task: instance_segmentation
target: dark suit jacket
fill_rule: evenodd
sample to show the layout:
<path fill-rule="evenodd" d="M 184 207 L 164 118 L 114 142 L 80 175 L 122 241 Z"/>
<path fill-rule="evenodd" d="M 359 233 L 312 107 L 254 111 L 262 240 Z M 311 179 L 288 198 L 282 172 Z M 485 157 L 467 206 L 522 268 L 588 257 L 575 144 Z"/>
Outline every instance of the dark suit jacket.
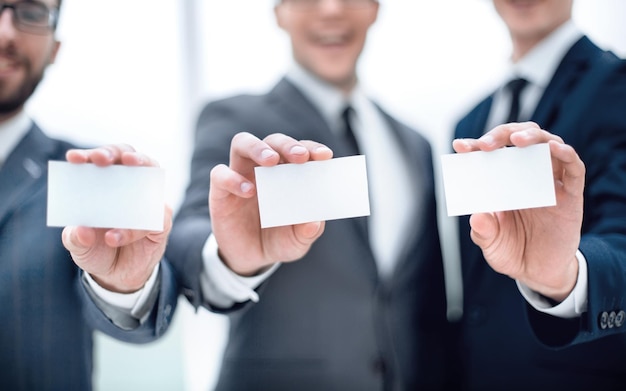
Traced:
<path fill-rule="evenodd" d="M 90 390 L 92 377 L 92 328 L 86 320 L 100 319 L 101 315 L 91 304 L 79 281 L 79 270 L 62 244 L 60 228 L 46 227 L 47 183 L 48 160 L 65 160 L 65 153 L 72 145 L 46 136 L 34 125 L 0 168 L 0 315 L 2 322 L 0 329 L 0 390 Z M 146 326 L 131 332 L 114 331 L 129 340 L 142 341 L 156 338 L 155 327 Z M 81 310 L 86 303 L 88 311 Z"/>
<path fill-rule="evenodd" d="M 485 261 L 479 248 L 470 241 L 468 216 L 460 219 L 464 289 L 464 314 L 460 355 L 465 366 L 465 383 L 470 389 L 534 389 L 565 388 L 570 390 L 607 389 L 626 389 L 626 364 L 623 358 L 626 351 L 626 338 L 623 312 L 626 308 L 626 65 L 609 53 L 604 53 L 584 37 L 573 46 L 563 59 L 540 101 L 532 119 L 545 129 L 560 136 L 577 151 L 586 166 L 584 218 L 580 248 L 588 263 L 589 302 L 587 313 L 579 319 L 565 320 L 541 314 L 526 304 L 512 279 L 494 272 Z M 482 134 L 491 104 L 490 96 L 469 113 L 457 126 L 455 137 L 478 137 Z"/>
<path fill-rule="evenodd" d="M 218 389 L 229 390 L 382 390 L 384 385 L 395 389 L 436 388 L 443 382 L 445 303 L 442 263 L 438 239 L 430 147 L 426 141 L 414 131 L 385 115 L 414 170 L 421 172 L 426 180 L 413 184 L 416 192 L 423 192 L 425 199 L 424 217 L 412 228 L 394 277 L 387 283 L 380 281 L 367 237 L 365 218 L 328 221 L 323 235 L 304 258 L 294 263 L 283 264 L 261 288 L 261 300 L 258 304 L 245 303 L 229 313 L 231 324 Z M 295 86 L 283 79 L 270 93 L 260 96 L 240 96 L 211 103 L 205 107 L 199 118 L 189 186 L 185 200 L 175 221 L 167 255 L 180 275 L 184 293 L 196 307 L 201 305 L 198 276 L 201 269 L 201 250 L 211 230 L 207 204 L 210 169 L 219 163 L 228 164 L 230 140 L 238 131 L 248 131 L 262 138 L 270 133 L 283 132 L 297 139 L 313 139 L 327 145 L 335 151 L 335 156 L 342 155 L 346 148 L 333 134 L 320 114 Z"/>

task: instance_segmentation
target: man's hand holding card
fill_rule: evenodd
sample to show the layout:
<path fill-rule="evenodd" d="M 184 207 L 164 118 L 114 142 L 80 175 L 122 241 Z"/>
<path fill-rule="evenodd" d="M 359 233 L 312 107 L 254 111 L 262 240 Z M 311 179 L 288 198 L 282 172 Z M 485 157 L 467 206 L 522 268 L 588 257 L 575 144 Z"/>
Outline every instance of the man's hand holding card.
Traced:
<path fill-rule="evenodd" d="M 575 151 L 559 137 L 539 128 L 536 124 L 529 122 L 500 125 L 478 139 L 454 140 L 453 147 L 457 153 L 484 152 L 498 151 L 495 156 L 507 160 L 521 151 L 500 151 L 504 147 L 511 146 L 523 149 L 538 144 L 547 144 L 551 162 L 551 168 L 545 164 L 536 167 L 537 180 L 551 170 L 556 206 L 536 204 L 534 208 L 529 205 L 525 209 L 505 210 L 495 203 L 491 211 L 481 210 L 471 216 L 470 220 L 472 240 L 482 249 L 485 258 L 494 270 L 517 280 L 539 293 L 558 301 L 563 300 L 575 286 L 578 270 L 576 254 L 579 245 L 582 222 L 585 167 Z M 518 180 L 515 170 L 509 174 L 501 173 L 502 184 Z M 542 146 L 530 148 L 528 155 L 539 154 L 532 159 L 543 160 L 541 151 Z M 536 164 L 523 159 L 516 164 Z M 501 162 L 494 158 L 493 165 Z M 528 194 L 529 199 L 535 196 Z"/>
<path fill-rule="evenodd" d="M 112 292 L 131 293 L 141 289 L 163 257 L 172 222 L 172 211 L 164 203 L 164 174 L 155 161 L 126 145 L 111 145 L 87 150 L 69 150 L 66 156 L 69 163 L 50 162 L 48 224 L 55 226 L 65 226 L 62 237 L 64 245 L 70 252 L 75 263 L 89 274 L 102 287 Z"/>

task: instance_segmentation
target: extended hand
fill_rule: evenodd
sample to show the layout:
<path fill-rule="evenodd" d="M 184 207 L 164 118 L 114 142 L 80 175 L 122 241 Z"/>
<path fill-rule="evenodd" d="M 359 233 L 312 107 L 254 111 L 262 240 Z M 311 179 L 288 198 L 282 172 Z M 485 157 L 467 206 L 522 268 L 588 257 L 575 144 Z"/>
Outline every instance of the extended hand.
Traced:
<path fill-rule="evenodd" d="M 472 240 L 482 249 L 484 257 L 494 270 L 518 280 L 537 292 L 558 301 L 565 299 L 575 286 L 578 272 L 578 264 L 575 255 L 579 245 L 582 225 L 585 167 L 573 148 L 563 143 L 563 139 L 539 128 L 535 123 L 527 123 L 500 125 L 478 139 L 464 139 L 454 140 L 453 145 L 456 152 L 467 152 L 479 150 L 490 151 L 506 146 L 514 146 L 523 147 L 540 143 L 548 143 L 551 151 L 557 206 L 502 212 L 473 214 L 470 219 Z"/>
<path fill-rule="evenodd" d="M 161 232 L 154 232 L 138 230 L 118 229 L 100 229 L 85 227 L 65 227 L 62 237 L 64 245 L 70 252 L 74 261 L 79 267 L 92 276 L 96 282 L 104 288 L 114 292 L 129 293 L 141 289 L 163 256 L 167 240 L 172 224 L 172 210 L 165 205 L 164 230 Z M 121 164 L 131 166 L 159 166 L 154 160 L 142 154 L 135 152 L 132 147 L 125 145 L 112 145 L 89 150 L 70 150 L 67 154 L 67 160 L 72 163 L 93 163 L 99 166 L 106 166 L 116 164 Z"/>
<path fill-rule="evenodd" d="M 211 185 L 209 195 L 209 204 L 213 233 L 217 241 L 221 258 L 230 269 L 241 275 L 254 275 L 272 263 L 297 260 L 306 254 L 313 242 L 324 232 L 324 222 L 317 222 L 287 226 L 261 229 L 256 192 L 254 170 L 254 166 L 272 166 L 282 163 L 302 163 L 312 160 L 324 160 L 332 158 L 332 151 L 324 145 L 311 141 L 297 141 L 283 134 L 273 134 L 261 140 L 249 133 L 240 133 L 232 137 L 229 166 L 219 164 L 211 172 Z"/>

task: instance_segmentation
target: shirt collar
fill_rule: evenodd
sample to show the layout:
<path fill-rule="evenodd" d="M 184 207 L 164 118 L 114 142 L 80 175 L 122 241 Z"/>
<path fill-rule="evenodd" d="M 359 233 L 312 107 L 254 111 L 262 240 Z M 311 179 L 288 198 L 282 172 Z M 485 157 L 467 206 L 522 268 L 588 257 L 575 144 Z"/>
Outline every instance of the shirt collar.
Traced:
<path fill-rule="evenodd" d="M 542 88 L 546 88 L 561 61 L 567 52 L 583 35 L 582 31 L 578 29 L 571 19 L 569 20 L 543 40 L 516 63 L 510 63 L 509 68 L 509 79 L 521 77 Z"/>
<path fill-rule="evenodd" d="M 350 96 L 346 97 L 340 90 L 328 83 L 323 81 L 304 69 L 303 67 L 295 62 L 285 77 L 296 86 L 313 104 L 318 109 L 333 131 L 341 128 L 340 122 L 343 109 L 353 101 L 355 95 L 361 94 L 360 90 L 358 86 L 354 88 Z"/>
<path fill-rule="evenodd" d="M 30 129 L 32 125 L 32 121 L 22 109 L 19 114 L 5 122 L 0 124 L 0 165 L 6 160 L 13 150 Z"/>

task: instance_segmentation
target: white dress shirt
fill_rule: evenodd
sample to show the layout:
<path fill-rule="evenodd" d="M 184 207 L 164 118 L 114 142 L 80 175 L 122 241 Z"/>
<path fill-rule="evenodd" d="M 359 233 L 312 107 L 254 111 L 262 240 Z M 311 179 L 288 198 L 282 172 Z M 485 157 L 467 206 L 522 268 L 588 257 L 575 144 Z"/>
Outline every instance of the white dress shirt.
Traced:
<path fill-rule="evenodd" d="M 0 124 L 0 168 L 17 145 L 28 132 L 32 126 L 32 121 L 23 110 L 14 117 L 4 123 Z"/>

